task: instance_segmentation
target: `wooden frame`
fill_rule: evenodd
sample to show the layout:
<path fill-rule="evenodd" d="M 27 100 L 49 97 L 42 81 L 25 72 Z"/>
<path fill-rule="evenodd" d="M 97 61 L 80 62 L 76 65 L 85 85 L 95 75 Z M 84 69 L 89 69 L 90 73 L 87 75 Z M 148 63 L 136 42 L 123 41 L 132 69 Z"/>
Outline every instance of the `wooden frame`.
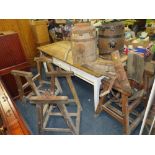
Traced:
<path fill-rule="evenodd" d="M 35 96 L 30 96 L 33 94 L 31 93 L 27 96 L 27 100 L 28 99 L 36 104 L 38 121 L 38 133 L 41 134 L 45 131 L 58 131 L 71 132 L 74 134 L 79 134 L 80 122 L 81 105 L 77 95 L 76 91 L 72 82 L 71 77 L 74 74 L 70 72 L 67 73 L 63 71 L 53 71 L 51 65 L 50 67 L 50 62 L 47 58 L 43 57 L 39 57 L 41 58 L 35 58 L 37 65 L 38 73 L 34 78 L 31 72 L 20 71 L 14 70 L 11 72 L 14 76 L 16 80 L 20 97 L 22 100 L 24 96 L 23 92 L 26 87 L 30 86 L 32 89 L 32 91 Z M 59 76 L 65 76 L 72 93 L 74 99 L 68 99 L 68 97 L 64 96 L 55 96 L 54 87 L 56 82 L 56 78 Z M 34 82 L 37 78 L 38 79 L 40 84 L 39 87 L 46 81 L 42 81 L 41 70 L 41 62 L 46 62 L 48 67 L 51 71 L 46 75 L 51 76 L 51 93 L 43 91 L 41 92 L 35 84 Z M 50 116 L 59 116 L 63 117 L 66 123 L 69 128 L 68 129 L 64 128 L 46 128 L 47 122 Z M 72 113 L 68 112 L 66 107 L 65 104 L 68 104 L 72 102 L 76 102 L 75 103 L 77 106 L 77 111 L 76 113 Z M 57 107 L 61 111 L 56 113 L 52 112 L 53 106 L 54 103 Z M 27 81 L 27 83 L 23 85 L 20 77 L 24 77 Z M 76 117 L 76 123 L 75 126 L 72 119 L 71 119 L 71 115 L 72 116 Z M 43 93 L 44 95 L 40 94 Z"/>
<path fill-rule="evenodd" d="M 103 93 L 100 96 L 100 98 L 98 106 L 96 112 L 96 114 L 98 114 L 103 111 L 107 112 L 109 114 L 117 120 L 123 125 L 124 132 L 125 134 L 129 134 L 138 126 L 144 115 L 145 109 L 143 110 L 139 113 L 135 112 L 135 108 L 140 104 L 143 98 L 144 91 L 142 90 L 138 91 L 136 95 L 131 97 L 131 87 L 126 75 L 125 71 L 122 64 L 120 60 L 120 57 L 118 51 L 116 51 L 111 54 L 115 69 L 117 78 L 113 80 L 115 80 L 115 82 L 111 81 L 111 79 L 108 81 L 103 81 L 102 85 L 103 89 Z M 120 93 L 120 97 L 117 98 L 116 96 L 111 97 L 108 101 L 106 101 L 106 97 L 107 93 L 105 93 L 107 89 L 110 91 L 109 89 L 113 89 Z M 130 114 L 134 114 L 136 118 L 134 119 L 133 120 L 130 116 Z M 112 103 L 114 104 L 115 103 L 120 108 L 116 108 Z M 130 104 L 128 103 L 131 102 Z"/>

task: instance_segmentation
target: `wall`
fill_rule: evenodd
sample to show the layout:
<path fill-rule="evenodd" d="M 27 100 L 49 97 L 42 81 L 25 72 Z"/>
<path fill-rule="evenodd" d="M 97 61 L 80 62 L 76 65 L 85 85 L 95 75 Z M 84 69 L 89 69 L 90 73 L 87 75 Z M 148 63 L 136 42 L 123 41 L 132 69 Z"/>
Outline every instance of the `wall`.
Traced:
<path fill-rule="evenodd" d="M 36 57 L 37 52 L 36 48 L 35 39 L 33 35 L 32 29 L 30 24 L 30 20 L 26 19 L 0 19 L 0 31 L 5 31 L 10 30 L 14 31 L 18 33 L 24 50 L 26 58 L 27 58 L 28 62 L 30 62 L 30 64 L 33 64 L 33 59 L 35 55 Z"/>

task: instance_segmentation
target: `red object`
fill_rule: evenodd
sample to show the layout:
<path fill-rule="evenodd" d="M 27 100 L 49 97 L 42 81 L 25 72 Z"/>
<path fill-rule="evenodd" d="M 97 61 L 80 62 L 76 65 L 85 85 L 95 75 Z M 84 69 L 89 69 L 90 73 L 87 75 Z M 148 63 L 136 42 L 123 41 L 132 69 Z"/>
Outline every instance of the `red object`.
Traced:
<path fill-rule="evenodd" d="M 129 48 L 124 48 L 124 52 L 127 56 L 129 51 L 128 49 Z"/>
<path fill-rule="evenodd" d="M 13 135 L 27 135 L 31 134 L 31 132 L 29 128 L 24 120 L 18 111 L 13 101 L 9 95 L 3 83 L 0 78 L 0 95 L 1 93 L 0 102 L 0 114 L 2 118 L 3 122 L 3 127 L 5 128 L 6 134 Z"/>
<path fill-rule="evenodd" d="M 7 89 L 13 98 L 14 97 L 18 96 L 18 93 L 16 83 L 14 78 L 10 73 L 10 72 L 12 69 L 23 70 L 29 71 L 30 69 L 30 67 L 27 61 L 26 60 L 24 53 L 24 51 L 20 42 L 20 40 L 17 33 L 13 32 L 7 33 L 4 32 L 4 35 L 0 35 L 0 74 L 1 78 Z"/>

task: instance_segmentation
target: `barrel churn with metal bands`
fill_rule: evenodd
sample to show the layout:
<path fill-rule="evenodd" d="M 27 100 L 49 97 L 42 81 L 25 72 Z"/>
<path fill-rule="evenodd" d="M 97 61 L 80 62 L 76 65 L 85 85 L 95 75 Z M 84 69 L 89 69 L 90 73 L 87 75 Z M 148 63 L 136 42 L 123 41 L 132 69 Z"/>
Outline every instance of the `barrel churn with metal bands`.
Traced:
<path fill-rule="evenodd" d="M 76 64 L 80 65 L 88 63 L 96 60 L 97 58 L 97 49 L 96 36 L 96 32 L 95 28 L 88 23 L 78 23 L 77 25 L 76 23 L 72 29 L 71 36 L 71 46 L 73 61 L 74 64 Z"/>
<path fill-rule="evenodd" d="M 102 25 L 99 29 L 98 44 L 99 49 L 99 53 L 100 55 L 109 54 L 114 51 L 116 50 L 123 51 L 124 47 L 124 24 L 121 22 L 113 22 L 111 23 L 106 23 Z"/>

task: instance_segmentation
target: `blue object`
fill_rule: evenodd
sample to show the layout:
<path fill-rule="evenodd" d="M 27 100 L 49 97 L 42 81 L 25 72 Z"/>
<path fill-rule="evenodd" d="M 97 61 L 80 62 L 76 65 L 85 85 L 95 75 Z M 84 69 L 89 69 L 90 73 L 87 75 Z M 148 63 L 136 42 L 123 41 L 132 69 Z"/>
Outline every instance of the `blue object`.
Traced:
<path fill-rule="evenodd" d="M 146 49 L 144 48 L 135 48 L 135 50 L 134 48 L 135 52 L 141 53 L 145 53 L 146 51 Z"/>

